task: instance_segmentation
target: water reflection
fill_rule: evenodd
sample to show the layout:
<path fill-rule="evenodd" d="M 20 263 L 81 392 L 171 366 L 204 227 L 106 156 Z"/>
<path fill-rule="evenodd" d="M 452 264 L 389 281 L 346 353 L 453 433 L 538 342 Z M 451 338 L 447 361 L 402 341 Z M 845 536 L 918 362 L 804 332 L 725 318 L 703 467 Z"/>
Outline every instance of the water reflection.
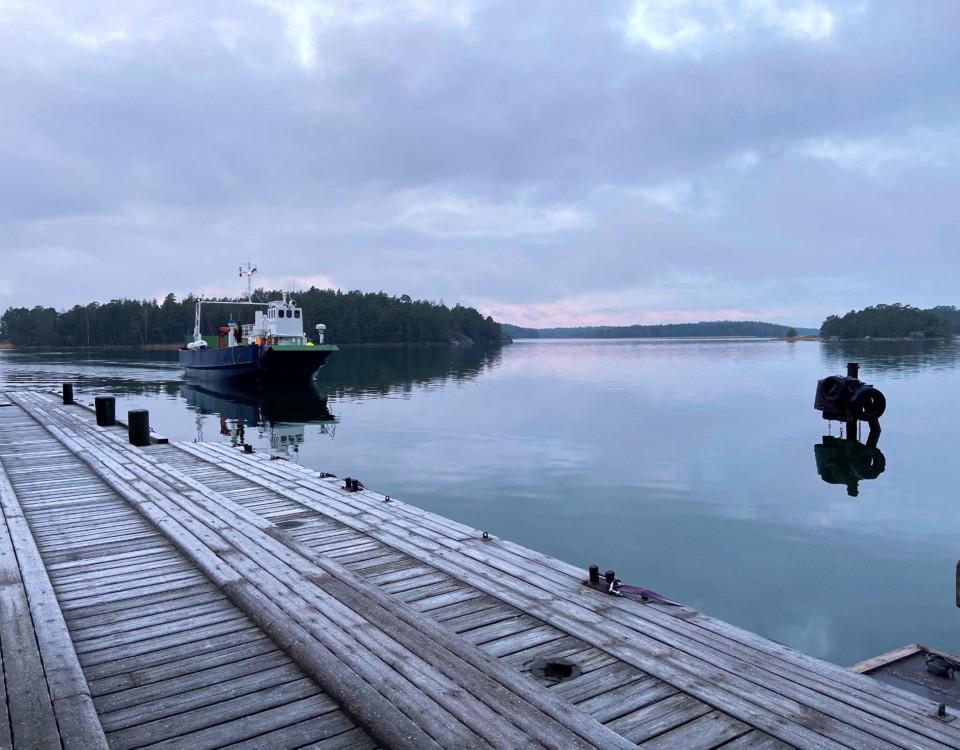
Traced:
<path fill-rule="evenodd" d="M 449 383 L 457 383 L 473 379 L 497 366 L 502 358 L 502 349 L 467 346 L 451 347 L 424 346 L 420 347 L 346 347 L 322 369 L 317 381 L 328 395 L 358 397 L 409 394 L 417 387 L 441 387 Z"/>
<path fill-rule="evenodd" d="M 826 341 L 821 344 L 821 355 L 831 371 L 841 372 L 848 361 L 858 361 L 864 369 L 872 372 L 896 373 L 910 375 L 932 370 L 955 369 L 960 363 L 960 343 L 955 339 L 913 339 L 909 340 L 870 340 Z"/>
<path fill-rule="evenodd" d="M 102 391 L 117 394 L 141 394 L 177 397 L 183 390 L 183 374 L 175 351 L 107 350 L 0 350 L 0 387 L 59 387 L 62 382 L 73 382 L 80 392 Z M 438 387 L 473 379 L 498 366 L 502 356 L 502 348 L 429 346 L 399 347 L 344 347 L 319 373 L 316 384 L 327 396 L 361 397 L 408 394 L 418 387 Z M 250 402 L 250 395 L 229 394 L 218 384 L 214 389 L 233 404 Z M 275 405 L 276 399 L 269 397 L 268 401 Z M 301 400 L 301 404 L 309 404 L 309 399 Z"/>
<path fill-rule="evenodd" d="M 846 485 L 848 495 L 856 498 L 859 494 L 859 482 L 863 480 L 874 480 L 886 469 L 886 460 L 884 455 L 876 445 L 878 435 L 872 435 L 865 444 L 852 437 L 840 438 L 827 435 L 822 437 L 822 442 L 814 447 L 817 472 L 825 483 Z"/>
<path fill-rule="evenodd" d="M 211 414 L 219 416 L 219 434 L 229 439 L 233 446 L 244 445 L 248 441 L 247 429 L 255 429 L 258 435 L 269 439 L 271 455 L 287 458 L 296 458 L 305 440 L 305 428 L 307 424 L 314 425 L 320 433 L 334 437 L 337 420 L 328 408 L 327 400 L 312 383 L 299 388 L 256 386 L 241 386 L 237 384 L 184 382 L 180 387 L 180 394 L 191 408 L 199 414 L 196 423 L 197 434 L 196 439 L 202 441 L 208 437 L 204 435 L 204 424 L 199 415 Z"/>

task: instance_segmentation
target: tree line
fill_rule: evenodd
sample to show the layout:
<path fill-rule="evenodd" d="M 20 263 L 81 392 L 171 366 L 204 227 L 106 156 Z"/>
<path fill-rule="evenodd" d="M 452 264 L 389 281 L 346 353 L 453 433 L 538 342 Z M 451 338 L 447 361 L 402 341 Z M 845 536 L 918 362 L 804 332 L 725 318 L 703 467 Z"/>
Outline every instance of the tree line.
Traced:
<path fill-rule="evenodd" d="M 797 329 L 782 325 L 763 322 L 747 321 L 707 321 L 695 323 L 644 325 L 550 328 L 524 328 L 503 323 L 503 331 L 513 338 L 672 338 L 695 337 L 782 337 L 798 333 Z M 816 329 L 799 329 L 801 335 L 816 334 Z"/>
<path fill-rule="evenodd" d="M 499 323 L 469 307 L 413 299 L 407 295 L 395 296 L 357 291 L 323 290 L 313 287 L 292 295 L 303 310 L 306 332 L 312 338 L 316 322 L 327 325 L 327 341 L 338 343 L 471 343 L 486 344 L 500 342 L 504 337 Z M 121 299 L 75 306 L 63 312 L 44 306 L 8 308 L 0 320 L 0 338 L 16 346 L 136 346 L 182 343 L 192 334 L 197 298 L 191 294 L 181 300 L 169 293 L 162 301 Z M 253 322 L 254 308 L 242 305 L 231 306 L 226 298 L 223 305 L 204 305 L 202 309 L 201 332 L 211 335 L 231 317 L 239 322 Z M 281 298 L 281 291 L 258 289 L 254 296 L 255 302 Z"/>
<path fill-rule="evenodd" d="M 820 330 L 821 336 L 845 339 L 874 338 L 934 338 L 949 337 L 960 333 L 960 312 L 953 306 L 941 306 L 925 309 L 897 303 L 871 306 L 858 311 L 852 310 L 842 316 L 832 315 L 826 318 Z"/>

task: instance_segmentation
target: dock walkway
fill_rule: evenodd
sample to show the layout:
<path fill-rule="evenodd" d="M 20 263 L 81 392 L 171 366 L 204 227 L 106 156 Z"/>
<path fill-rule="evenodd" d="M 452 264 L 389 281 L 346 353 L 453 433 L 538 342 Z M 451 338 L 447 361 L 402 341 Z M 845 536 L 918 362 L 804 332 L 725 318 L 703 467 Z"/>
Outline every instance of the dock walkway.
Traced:
<path fill-rule="evenodd" d="M 338 479 L 219 444 L 181 443 L 134 448 L 120 428 L 99 428 L 89 410 L 34 391 L 0 393 L 0 660 L 0 747 L 331 748 L 335 747 L 454 748 L 763 748 L 960 748 L 960 727 L 934 719 L 934 703 L 806 655 L 688 609 L 615 598 L 582 585 L 585 571 L 369 490 L 347 492 Z"/>

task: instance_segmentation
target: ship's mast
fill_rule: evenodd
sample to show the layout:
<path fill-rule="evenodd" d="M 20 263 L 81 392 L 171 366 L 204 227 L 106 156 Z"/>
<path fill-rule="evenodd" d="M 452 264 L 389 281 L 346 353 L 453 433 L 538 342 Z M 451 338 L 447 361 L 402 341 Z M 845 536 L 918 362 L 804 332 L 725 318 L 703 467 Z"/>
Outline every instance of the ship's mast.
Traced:
<path fill-rule="evenodd" d="M 200 328 L 201 318 L 201 312 L 202 298 L 199 298 L 196 303 L 195 312 L 194 341 L 195 343 L 199 343 L 203 341 L 203 339 Z"/>
<path fill-rule="evenodd" d="M 240 277 L 246 277 L 248 285 L 247 298 L 247 302 L 252 302 L 252 277 L 257 272 L 257 268 L 253 266 L 249 260 L 245 267 L 240 265 L 239 272 Z"/>

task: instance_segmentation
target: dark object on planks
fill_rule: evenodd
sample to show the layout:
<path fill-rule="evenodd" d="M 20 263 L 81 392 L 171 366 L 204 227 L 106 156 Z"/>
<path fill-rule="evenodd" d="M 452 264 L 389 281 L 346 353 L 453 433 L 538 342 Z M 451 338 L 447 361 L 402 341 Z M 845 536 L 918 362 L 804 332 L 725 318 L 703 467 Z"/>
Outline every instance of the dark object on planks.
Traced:
<path fill-rule="evenodd" d="M 300 520 L 293 519 L 291 520 L 285 520 L 277 522 L 276 525 L 278 528 L 285 529 L 296 528 L 304 525 L 304 521 Z"/>
<path fill-rule="evenodd" d="M 131 444 L 138 447 L 150 446 L 150 437 L 149 414 L 148 410 L 140 409 L 128 410 L 128 439 Z"/>
<path fill-rule="evenodd" d="M 73 384 L 69 383 L 62 383 L 62 404 L 69 405 L 74 403 L 74 397 Z"/>
<path fill-rule="evenodd" d="M 925 660 L 927 671 L 941 678 L 952 679 L 954 674 L 958 667 L 957 663 L 937 653 L 927 653 Z"/>
<path fill-rule="evenodd" d="M 242 447 L 243 449 L 243 453 L 246 454 L 252 454 L 254 453 L 254 449 L 252 445 L 250 444 L 244 443 Z"/>
<path fill-rule="evenodd" d="M 343 489 L 349 492 L 355 492 L 359 491 L 364 488 L 363 484 L 357 479 L 346 477 L 344 481 Z"/>
<path fill-rule="evenodd" d="M 683 606 L 678 603 L 663 596 L 655 591 L 623 583 L 616 575 L 615 570 L 605 570 L 603 578 L 600 577 L 598 565 L 591 565 L 588 569 L 588 579 L 583 583 L 595 590 L 604 592 L 610 595 L 628 598 L 636 601 L 651 602 L 676 606 Z"/>
<path fill-rule="evenodd" d="M 95 406 L 96 422 L 98 426 L 105 427 L 113 427 L 116 423 L 116 405 L 115 398 L 111 396 L 97 396 L 95 399 Z"/>
<path fill-rule="evenodd" d="M 581 675 L 583 669 L 568 659 L 544 657 L 535 659 L 530 666 L 531 674 L 552 686 L 559 683 L 575 679 Z"/>
<path fill-rule="evenodd" d="M 815 398 L 814 408 L 822 413 L 822 417 L 827 420 L 843 421 L 847 424 L 848 438 L 855 436 L 857 421 L 863 421 L 869 423 L 871 431 L 880 432 L 879 419 L 886 410 L 886 399 L 882 392 L 871 385 L 863 383 L 859 378 L 859 364 L 851 362 L 847 366 L 847 376 L 832 375 L 818 381 Z"/>

